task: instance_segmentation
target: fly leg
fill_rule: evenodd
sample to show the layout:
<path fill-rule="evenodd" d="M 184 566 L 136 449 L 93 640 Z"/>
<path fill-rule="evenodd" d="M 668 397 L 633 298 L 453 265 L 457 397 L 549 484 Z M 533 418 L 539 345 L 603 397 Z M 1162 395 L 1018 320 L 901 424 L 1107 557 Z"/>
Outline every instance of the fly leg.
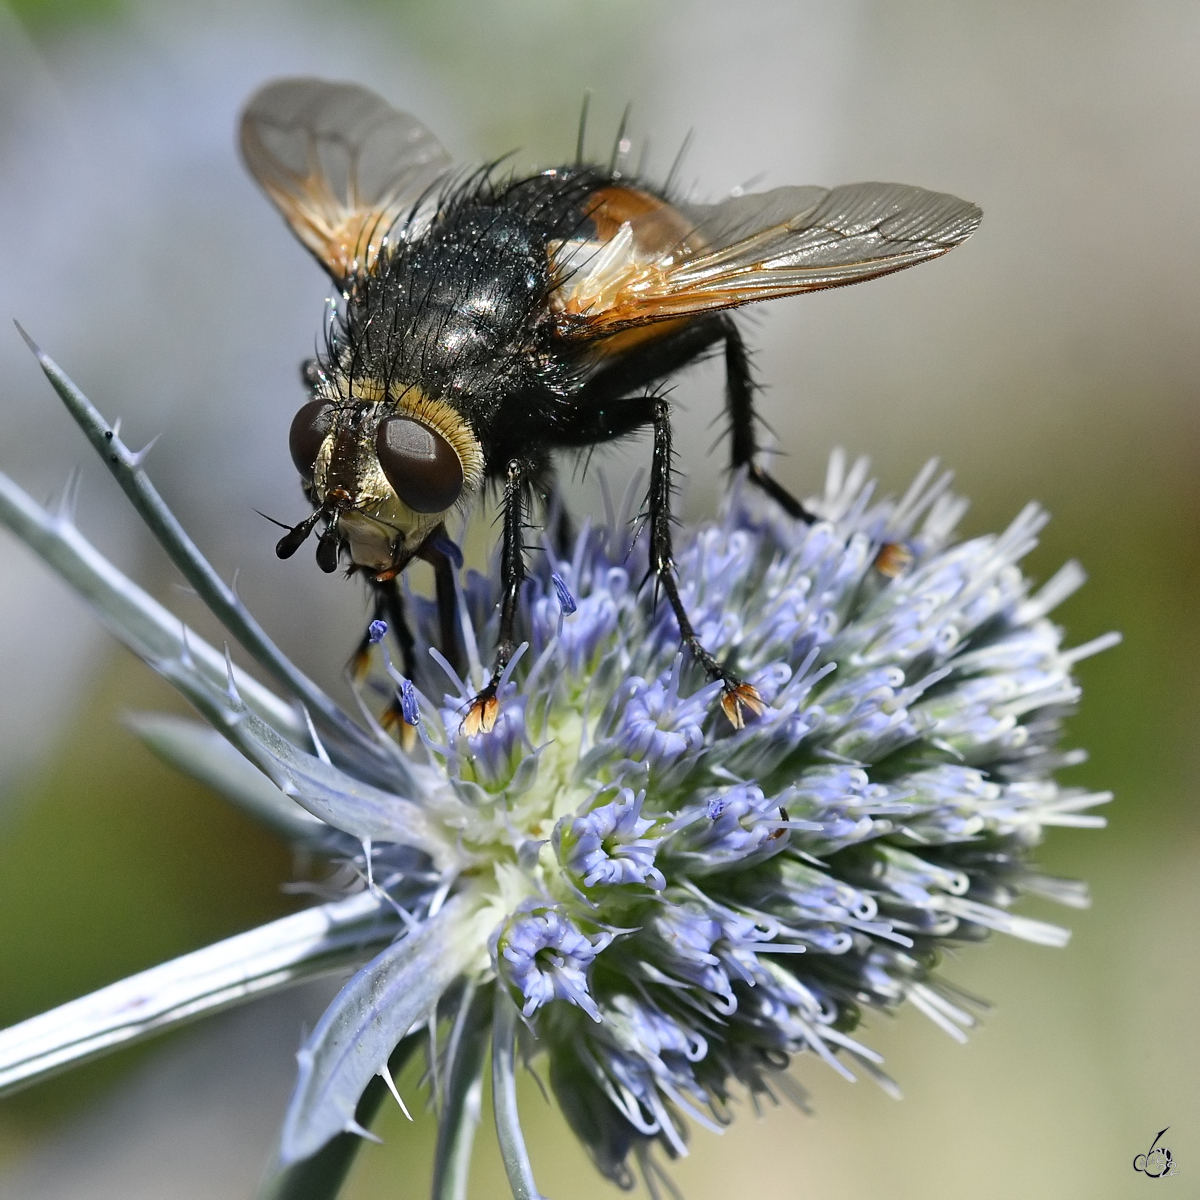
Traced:
<path fill-rule="evenodd" d="M 500 679 L 515 650 L 515 623 L 521 587 L 525 577 L 523 535 L 526 501 L 531 475 L 530 464 L 514 458 L 508 465 L 505 479 L 501 565 L 502 594 L 499 636 L 491 679 L 470 703 L 461 724 L 462 732 L 469 736 L 490 732 L 494 727 L 499 711 L 498 687 Z"/>
<path fill-rule="evenodd" d="M 724 326 L 727 402 L 730 424 L 732 470 L 747 467 L 749 480 L 769 495 L 791 516 L 811 522 L 814 518 L 798 500 L 757 463 L 758 446 L 755 426 L 757 419 L 753 405 L 755 388 L 745 344 L 733 320 L 724 318 Z"/>
<path fill-rule="evenodd" d="M 364 678 L 369 664 L 370 646 L 380 639 L 373 638 L 371 626 L 378 621 L 384 621 L 396 640 L 400 650 L 404 673 L 411 678 L 415 667 L 415 641 L 406 619 L 398 578 L 378 579 L 367 575 L 372 598 L 372 619 L 352 657 L 347 665 L 347 670 L 354 681 L 359 682 Z"/>
<path fill-rule="evenodd" d="M 413 557 L 418 557 L 433 566 L 439 623 L 440 649 L 457 672 L 462 670 L 457 624 L 458 614 L 454 569 L 461 564 L 461 556 L 455 561 L 451 554 L 458 549 L 446 539 L 444 527 L 439 525 L 413 555 L 404 557 L 393 570 L 368 578 L 373 597 L 372 625 L 379 620 L 385 622 L 399 645 L 404 675 L 411 681 L 416 681 L 417 661 L 415 640 L 406 618 L 398 574 Z M 416 729 L 405 719 L 401 696 L 397 692 L 380 718 L 383 728 L 399 730 L 402 744 L 409 749 Z M 369 662 L 370 647 L 376 641 L 369 626 L 348 666 L 351 677 L 356 682 L 364 678 Z"/>
<path fill-rule="evenodd" d="M 460 652 L 458 625 L 458 605 L 454 571 L 462 565 L 461 551 L 447 538 L 444 526 L 440 526 L 424 541 L 417 555 L 432 566 L 435 579 L 435 591 L 439 622 L 440 650 L 454 669 L 461 674 L 463 669 L 463 656 Z"/>
<path fill-rule="evenodd" d="M 369 663 L 370 647 L 381 639 L 373 636 L 372 626 L 377 622 L 384 622 L 399 646 L 404 675 L 411 680 L 415 669 L 415 639 L 407 622 L 398 575 L 384 579 L 368 576 L 373 602 L 372 620 L 348 665 L 348 672 L 354 682 L 360 682 L 365 676 Z M 416 729 L 405 721 L 399 693 L 394 691 L 393 697 L 380 717 L 380 723 L 386 729 L 398 731 L 402 745 L 411 749 Z"/>
<path fill-rule="evenodd" d="M 705 648 L 696 634 L 680 597 L 673 555 L 670 502 L 672 490 L 672 454 L 669 406 L 665 399 L 656 398 L 653 403 L 654 444 L 649 497 L 650 569 L 655 578 L 656 587 L 661 586 L 670 603 L 679 628 L 681 640 L 711 680 L 721 680 L 723 687 L 721 707 L 735 730 L 744 727 L 747 715 L 758 716 L 763 710 L 763 702 L 756 689 L 719 663 Z"/>

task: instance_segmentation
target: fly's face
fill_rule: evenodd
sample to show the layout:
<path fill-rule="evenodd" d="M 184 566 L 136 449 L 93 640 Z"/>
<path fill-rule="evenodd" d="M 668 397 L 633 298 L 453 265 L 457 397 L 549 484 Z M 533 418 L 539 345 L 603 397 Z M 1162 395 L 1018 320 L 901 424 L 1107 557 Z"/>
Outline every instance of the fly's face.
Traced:
<path fill-rule="evenodd" d="M 298 410 L 290 429 L 289 446 L 296 468 L 312 490 L 317 509 L 314 518 L 323 517 L 328 524 L 318 543 L 317 560 L 324 570 L 336 569 L 339 545 L 347 545 L 352 563 L 382 576 L 402 565 L 456 506 L 476 492 L 483 476 L 484 458 L 480 443 L 465 418 L 449 403 L 426 396 L 415 387 L 386 389 L 375 381 L 332 377 L 320 381 L 315 398 Z M 280 544 L 280 553 L 293 551 L 290 533 Z"/>

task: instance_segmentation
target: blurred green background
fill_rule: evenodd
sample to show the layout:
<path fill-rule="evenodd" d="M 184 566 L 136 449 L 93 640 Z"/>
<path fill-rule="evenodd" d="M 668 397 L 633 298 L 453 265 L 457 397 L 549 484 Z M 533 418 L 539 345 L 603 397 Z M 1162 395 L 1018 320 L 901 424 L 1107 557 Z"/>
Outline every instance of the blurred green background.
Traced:
<path fill-rule="evenodd" d="M 1092 579 L 1058 614 L 1074 643 L 1118 627 L 1125 644 L 1080 667 L 1086 695 L 1070 739 L 1092 753 L 1071 781 L 1118 793 L 1107 830 L 1052 832 L 1040 857 L 1051 871 L 1091 881 L 1095 904 L 1085 914 L 1027 906 L 1076 930 L 1063 952 L 998 939 L 945 964 L 949 977 L 997 1004 L 965 1049 L 911 1012 L 867 1027 L 907 1096 L 900 1104 L 804 1060 L 794 1070 L 814 1095 L 818 1115 L 749 1112 L 721 1139 L 700 1131 L 675 1177 L 692 1200 L 740 1193 L 770 1198 L 1127 1197 L 1150 1186 L 1130 1165 L 1162 1126 L 1179 1164 L 1176 1193 L 1194 1194 L 1200 1174 L 1200 1036 L 1197 1032 L 1200 822 L 1194 781 L 1200 706 L 1199 487 L 1200 155 L 1200 8 L 1194 3 L 696 2 L 677 0 L 421 0 L 182 2 L 23 0 L 0 9 L 0 310 L 18 318 L 137 443 L 162 432 L 150 469 L 186 524 L 285 647 L 332 688 L 364 614 L 361 596 L 301 559 L 281 565 L 255 508 L 293 518 L 303 509 L 286 451 L 286 426 L 301 396 L 295 366 L 312 348 L 324 282 L 238 168 L 232 138 L 238 105 L 266 77 L 309 72 L 361 80 L 419 115 L 469 161 L 516 149 L 519 165 L 569 158 L 582 91 L 593 89 L 593 151 L 603 156 L 627 101 L 659 178 L 689 128 L 697 134 L 683 177 L 708 199 L 761 175 L 761 185 L 891 178 L 969 196 L 986 211 L 980 233 L 946 260 L 874 284 L 769 305 L 747 319 L 785 482 L 802 495 L 816 490 L 831 446 L 871 455 L 884 488 L 900 490 L 928 456 L 939 455 L 974 501 L 965 532 L 997 529 L 1034 496 L 1056 515 L 1027 568 L 1039 579 L 1076 556 Z M 147 670 L 107 642 L 80 604 L 6 536 L 0 591 L 0 1024 L 9 1024 L 123 975 L 294 908 L 278 884 L 294 876 L 289 850 L 153 759 L 119 723 L 122 711 L 179 706 Z M 287 1095 L 293 1050 L 327 994 L 317 989 L 264 1003 L 65 1076 L 0 1104 L 0 1197 L 249 1197 Z M 191 623 L 206 625 L 95 464 L 14 334 L 0 333 L 0 467 L 36 494 L 48 494 L 73 464 L 84 468 L 83 530 Z M 432 1143 L 428 1116 L 410 1126 L 388 1111 L 346 1194 L 358 1198 L 425 1195 Z M 719 473 L 707 461 L 721 378 L 712 364 L 686 371 L 675 389 L 690 516 L 712 509 Z M 612 1196 L 530 1084 L 524 1109 L 541 1187 L 556 1197 Z M 486 1129 L 473 1196 L 508 1194 Z M 637 442 L 598 463 L 618 482 L 647 457 Z M 577 507 L 595 505 L 595 476 L 574 486 Z"/>

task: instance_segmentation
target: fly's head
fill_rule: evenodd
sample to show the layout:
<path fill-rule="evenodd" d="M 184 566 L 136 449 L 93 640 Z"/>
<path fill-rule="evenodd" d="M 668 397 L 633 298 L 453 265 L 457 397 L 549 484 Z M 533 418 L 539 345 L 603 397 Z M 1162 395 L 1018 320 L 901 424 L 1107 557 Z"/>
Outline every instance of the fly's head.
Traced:
<path fill-rule="evenodd" d="M 291 530 L 276 547 L 280 557 L 289 557 L 322 519 L 326 523 L 317 545 L 317 562 L 325 572 L 337 569 L 340 548 L 345 544 L 352 564 L 384 577 L 412 556 L 427 536 L 478 489 L 483 476 L 485 454 L 467 419 L 448 401 L 428 396 L 417 387 L 353 377 L 306 367 L 312 397 L 294 416 L 288 442 L 294 464 L 308 488 L 316 510 L 311 518 Z"/>

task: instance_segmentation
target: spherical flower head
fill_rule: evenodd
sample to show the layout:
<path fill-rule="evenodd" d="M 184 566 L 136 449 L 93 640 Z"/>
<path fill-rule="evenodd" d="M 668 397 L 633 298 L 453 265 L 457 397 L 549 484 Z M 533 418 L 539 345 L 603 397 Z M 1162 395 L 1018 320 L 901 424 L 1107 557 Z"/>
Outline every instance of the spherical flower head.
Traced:
<path fill-rule="evenodd" d="M 495 574 L 468 572 L 456 583 L 463 675 L 438 650 L 446 624 L 434 601 L 408 594 L 416 652 L 411 680 L 383 661 L 406 730 L 404 748 L 355 724 L 256 633 L 188 543 L 170 546 L 216 611 L 304 705 L 287 706 L 189 634 L 64 527 L 0 476 L 0 515 L 73 578 L 140 655 L 175 684 L 275 788 L 239 774 L 204 741 L 172 733 L 163 751 L 319 854 L 341 860 L 360 891 L 260 932 L 266 941 L 213 947 L 220 970 L 162 968 L 171 1012 L 200 1011 L 177 997 L 180 977 L 223 1004 L 233 979 L 251 996 L 257 980 L 298 979 L 336 959 L 361 964 L 307 1041 L 280 1145 L 281 1164 L 300 1164 L 345 1129 L 360 1132 L 355 1104 L 394 1048 L 428 1044 L 440 1025 L 450 1037 L 430 1074 L 442 1078 L 445 1138 L 466 1138 L 490 1040 L 497 1133 L 515 1193 L 537 1194 L 515 1110 L 515 1048 L 547 1056 L 550 1083 L 571 1125 L 607 1177 L 631 1186 L 631 1159 L 651 1176 L 650 1149 L 685 1154 L 689 1123 L 724 1128 L 736 1097 L 797 1093 L 786 1071 L 793 1058 L 815 1057 L 850 1079 L 860 1070 L 894 1092 L 876 1053 L 850 1035 L 867 1011 L 912 1006 L 959 1039 L 976 1018 L 934 969 L 943 949 L 999 931 L 1053 947 L 1066 943 L 1066 930 L 1010 911 L 1023 892 L 1083 905 L 1083 885 L 1047 878 L 1031 861 L 1046 826 L 1100 826 L 1085 810 L 1109 798 L 1058 785 L 1053 772 L 1082 756 L 1059 746 L 1063 720 L 1080 698 L 1073 665 L 1112 638 L 1067 651 L 1048 613 L 1084 578 L 1072 563 L 1036 592 L 1018 567 L 1046 518 L 1031 505 L 1001 534 L 954 542 L 963 506 L 931 468 L 899 499 L 876 500 L 864 467 L 834 458 L 811 524 L 792 519 L 759 492 L 735 485 L 719 518 L 676 540 L 679 593 L 702 644 L 759 697 L 731 721 L 717 684 L 683 651 L 672 606 L 657 601 L 645 549 L 625 517 L 582 529 L 568 552 L 534 555 L 519 603 L 519 644 L 495 690 L 499 708 L 490 730 L 463 721 L 496 647 L 500 596 Z M 141 467 L 112 430 L 93 430 L 117 473 Z M 9 1053 L 36 1042 L 18 1028 L 0 1037 L 0 1080 Z M 470 1161 L 457 1142 L 439 1150 L 439 1170 Z M 124 1031 L 127 1002 L 115 994 L 103 1020 Z M 365 643 L 378 646 L 388 631 L 376 620 Z M 138 503 L 161 505 L 142 478 Z M 43 1067 L 12 1067 L 24 1079 Z"/>

